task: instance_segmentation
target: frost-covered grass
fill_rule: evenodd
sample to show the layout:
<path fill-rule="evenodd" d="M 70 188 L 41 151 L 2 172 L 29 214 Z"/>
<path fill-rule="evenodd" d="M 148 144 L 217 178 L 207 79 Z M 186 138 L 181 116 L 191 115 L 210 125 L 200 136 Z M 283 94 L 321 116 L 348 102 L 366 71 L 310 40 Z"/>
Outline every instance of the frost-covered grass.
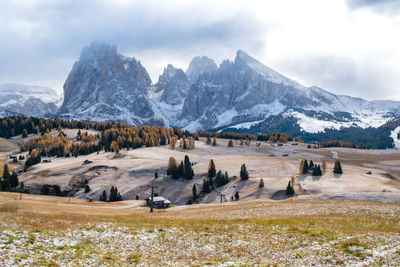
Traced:
<path fill-rule="evenodd" d="M 197 205 L 158 211 L 150 215 L 147 209 L 137 209 L 106 215 L 96 212 L 97 206 L 90 212 L 86 209 L 64 212 L 57 206 L 39 207 L 32 202 L 19 204 L 18 200 L 0 205 L 0 266 L 27 265 L 77 266 L 154 265 L 203 265 L 208 264 L 225 266 L 232 265 L 325 265 L 396 265 L 400 260 L 400 205 L 353 201 L 321 201 L 298 201 L 266 202 L 260 201 L 242 202 L 226 205 Z"/>

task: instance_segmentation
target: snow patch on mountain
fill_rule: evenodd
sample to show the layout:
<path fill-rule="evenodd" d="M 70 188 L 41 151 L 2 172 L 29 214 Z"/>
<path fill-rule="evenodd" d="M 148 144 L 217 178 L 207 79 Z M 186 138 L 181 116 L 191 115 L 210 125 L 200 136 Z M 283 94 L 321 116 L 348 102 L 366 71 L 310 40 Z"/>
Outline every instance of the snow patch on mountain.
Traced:
<path fill-rule="evenodd" d="M 16 84 L 0 84 L 0 111 L 5 111 L 5 114 L 18 113 L 27 116 L 43 117 L 49 114 L 55 114 L 62 101 L 62 96 L 58 95 L 53 89 L 45 87 Z"/>
<path fill-rule="evenodd" d="M 394 141 L 394 146 L 396 149 L 400 149 L 400 140 L 399 136 L 400 132 L 400 126 L 398 127 L 396 127 L 392 132 L 391 130 L 390 136 Z"/>

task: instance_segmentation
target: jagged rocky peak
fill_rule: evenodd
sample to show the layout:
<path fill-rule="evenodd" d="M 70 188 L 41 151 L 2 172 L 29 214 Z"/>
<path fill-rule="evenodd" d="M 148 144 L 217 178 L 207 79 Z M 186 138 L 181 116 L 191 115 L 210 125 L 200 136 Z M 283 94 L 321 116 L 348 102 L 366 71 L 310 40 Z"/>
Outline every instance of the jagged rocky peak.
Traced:
<path fill-rule="evenodd" d="M 186 69 L 186 74 L 188 78 L 192 83 L 196 81 L 201 74 L 206 73 L 211 73 L 218 70 L 218 68 L 215 62 L 211 59 L 205 56 L 199 57 L 201 56 L 197 56 L 192 59 L 187 70 Z"/>
<path fill-rule="evenodd" d="M 169 104 L 174 105 L 181 104 L 186 96 L 190 86 L 190 83 L 186 75 L 181 68 L 179 69 L 170 64 L 164 70 L 163 74 L 159 76 L 158 84 L 156 84 L 157 92 L 162 91 L 161 101 L 163 101 Z"/>
<path fill-rule="evenodd" d="M 64 101 L 59 113 L 73 117 L 77 117 L 87 119 L 105 120 L 109 119 L 125 121 L 138 124 L 149 123 L 154 114 L 150 104 L 147 98 L 147 90 L 151 83 L 151 79 L 145 68 L 134 58 L 125 57 L 119 54 L 115 46 L 95 42 L 83 49 L 79 60 L 74 65 L 64 85 Z"/>

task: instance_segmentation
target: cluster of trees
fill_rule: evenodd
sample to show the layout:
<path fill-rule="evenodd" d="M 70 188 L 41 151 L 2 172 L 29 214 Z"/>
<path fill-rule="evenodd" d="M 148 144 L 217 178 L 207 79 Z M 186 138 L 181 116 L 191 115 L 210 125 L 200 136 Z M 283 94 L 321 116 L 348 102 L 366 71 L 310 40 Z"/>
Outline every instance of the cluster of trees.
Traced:
<path fill-rule="evenodd" d="M 285 143 L 292 140 L 291 136 L 289 134 L 281 133 L 272 133 L 270 134 L 261 134 L 257 136 L 257 141 L 263 141 L 278 142 Z"/>
<path fill-rule="evenodd" d="M 60 196 L 61 194 L 61 189 L 59 185 L 51 185 L 45 184 L 47 185 L 43 185 L 41 189 L 41 194 L 44 195 L 49 195 Z"/>
<path fill-rule="evenodd" d="M 315 163 L 311 160 L 310 160 L 309 164 L 307 160 L 301 160 L 299 167 L 299 173 L 302 174 L 308 174 L 310 170 L 311 171 L 313 176 L 321 176 L 326 170 L 326 161 L 327 160 L 323 159 L 321 165 L 317 164 L 313 164 Z"/>
<path fill-rule="evenodd" d="M 210 193 L 214 188 L 222 186 L 228 183 L 229 183 L 229 176 L 226 170 L 224 174 L 220 169 L 217 173 L 214 161 L 210 159 L 208 167 L 208 179 L 203 181 L 202 191 L 206 193 Z"/>
<path fill-rule="evenodd" d="M 112 186 L 110 190 L 110 193 L 108 198 L 105 189 L 102 193 L 99 199 L 99 201 L 106 201 L 111 202 L 120 201 L 123 199 L 118 191 L 117 187 Z"/>
<path fill-rule="evenodd" d="M 341 147 L 356 148 L 356 147 L 353 143 L 349 142 L 347 142 L 336 140 L 330 140 L 332 141 L 318 142 L 318 145 L 321 147 Z M 359 148 L 363 148 L 363 145 L 361 144 L 360 143 Z"/>
<path fill-rule="evenodd" d="M 173 179 L 177 179 L 181 177 L 190 180 L 193 178 L 194 174 L 193 168 L 189 158 L 186 154 L 183 162 L 182 160 L 178 166 L 178 164 L 174 157 L 170 157 L 168 164 L 167 171 L 167 175 L 171 175 Z"/>
<path fill-rule="evenodd" d="M 333 172 L 336 174 L 343 174 L 343 173 L 340 161 L 338 160 L 336 160 L 334 164 Z"/>
<path fill-rule="evenodd" d="M 41 158 L 40 154 L 35 151 L 37 150 L 32 150 L 29 155 L 26 161 L 25 162 L 25 166 L 24 168 L 25 170 L 30 166 L 37 164 L 41 162 Z"/>
<path fill-rule="evenodd" d="M 183 149 L 194 149 L 195 147 L 195 139 L 192 137 L 185 138 L 187 137 L 185 136 L 183 136 L 180 140 L 180 148 Z"/>
<path fill-rule="evenodd" d="M 0 180 L 0 191 L 11 191 L 11 190 L 19 185 L 19 182 L 17 173 L 14 171 L 13 170 L 11 174 L 8 165 L 9 164 L 4 164 L 3 171 L 3 175 L 1 179 Z"/>
<path fill-rule="evenodd" d="M 242 139 L 251 140 L 256 140 L 257 137 L 256 136 L 252 134 L 236 133 L 232 132 L 230 133 L 214 132 L 204 131 L 200 131 L 199 133 L 198 131 L 198 136 L 203 137 L 210 137 L 208 138 L 214 137 L 224 139 L 231 139 L 238 140 Z"/>
<path fill-rule="evenodd" d="M 99 136 L 90 135 L 86 132 L 77 135 L 80 141 L 76 142 L 71 141 L 64 133 L 61 127 L 58 128 L 59 133 L 57 136 L 53 137 L 48 130 L 45 134 L 39 136 L 34 138 L 31 138 L 26 141 L 21 140 L 19 145 L 21 152 L 29 150 L 30 152 L 34 149 L 38 151 L 41 156 L 49 156 L 66 157 L 82 155 L 86 155 L 100 150 L 97 140 L 99 139 Z"/>

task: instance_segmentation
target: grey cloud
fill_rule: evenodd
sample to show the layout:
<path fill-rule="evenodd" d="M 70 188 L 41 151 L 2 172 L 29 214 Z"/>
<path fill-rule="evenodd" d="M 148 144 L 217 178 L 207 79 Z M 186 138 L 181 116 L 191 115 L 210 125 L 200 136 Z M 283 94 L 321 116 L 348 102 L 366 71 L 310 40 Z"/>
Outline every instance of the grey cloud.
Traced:
<path fill-rule="evenodd" d="M 347 4 L 349 8 L 354 10 L 356 9 L 365 8 L 369 8 L 379 13 L 384 13 L 392 15 L 399 15 L 400 9 L 400 1 L 396 0 L 347 0 Z"/>
<path fill-rule="evenodd" d="M 396 80 L 396 74 L 387 69 L 382 69 L 370 62 L 363 64 L 359 63 L 348 58 L 331 56 L 326 56 L 318 55 L 305 58 L 293 58 L 289 61 L 281 62 L 281 69 L 302 78 L 308 86 L 314 85 L 320 87 L 337 94 L 343 94 L 366 99 L 391 99 L 392 96 L 397 95 L 398 91 L 395 84 L 388 82 Z M 380 89 L 385 88 L 384 92 Z"/>
<path fill-rule="evenodd" d="M 152 50 L 166 54 L 173 53 L 184 56 L 198 50 L 208 50 L 212 47 L 224 47 L 235 46 L 235 50 L 241 48 L 261 47 L 265 41 L 261 36 L 265 36 L 266 28 L 249 14 L 244 11 L 224 12 L 206 3 L 200 2 L 183 5 L 177 5 L 172 9 L 173 1 L 132 1 L 129 5 L 120 7 L 113 5 L 113 1 L 80 1 L 76 0 L 66 1 L 38 1 L 28 6 L 16 5 L 14 1 L 3 1 L 0 5 L 0 22 L 5 22 L 8 26 L 0 26 L 0 38 L 5 41 L 0 42 L 0 57 L 3 61 L 0 65 L 0 82 L 14 82 L 36 80 L 57 79 L 61 81 L 65 79 L 73 63 L 77 58 L 82 48 L 95 40 L 114 44 L 123 52 L 129 53 L 139 59 L 142 52 Z"/>

